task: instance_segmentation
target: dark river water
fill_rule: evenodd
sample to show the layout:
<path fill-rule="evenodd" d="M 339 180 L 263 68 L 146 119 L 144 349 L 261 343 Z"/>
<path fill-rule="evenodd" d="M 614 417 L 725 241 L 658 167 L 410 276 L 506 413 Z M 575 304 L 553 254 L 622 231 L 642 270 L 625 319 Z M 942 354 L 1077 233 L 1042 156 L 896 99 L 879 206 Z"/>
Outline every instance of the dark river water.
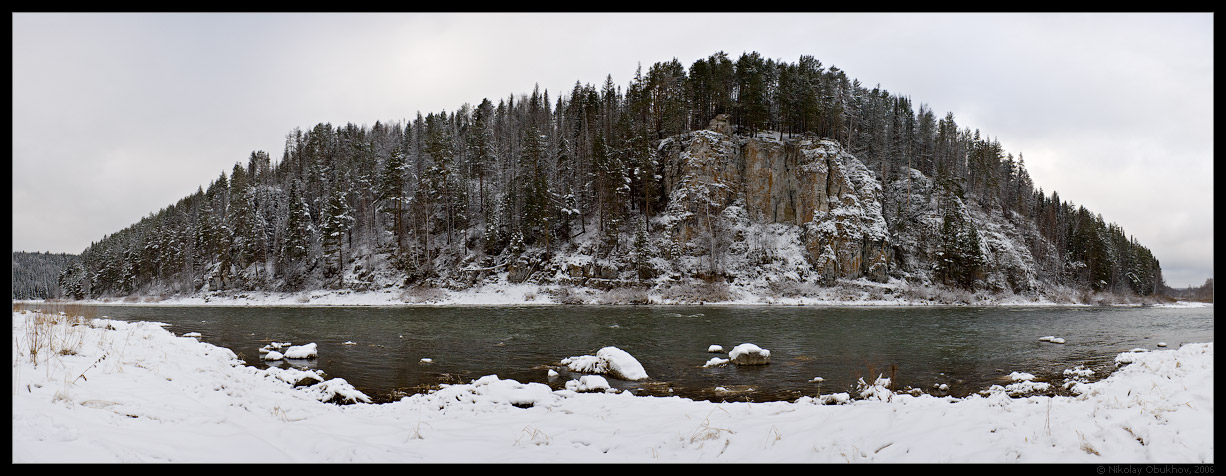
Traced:
<path fill-rule="evenodd" d="M 649 380 L 632 382 L 608 379 L 613 386 L 640 395 L 671 395 L 715 401 L 774 401 L 852 390 L 858 378 L 893 377 L 896 389 L 917 388 L 933 394 L 963 396 L 1007 381 L 1010 371 L 1029 372 L 1057 387 L 1063 382 L 1062 371 L 1080 365 L 1094 370 L 1100 379 L 1114 368 L 1114 355 L 1135 348 L 1157 349 L 1160 341 L 1175 349 L 1182 343 L 1213 342 L 1213 308 L 871 307 L 867 308 L 703 306 L 301 307 L 188 307 L 98 306 L 97 314 L 115 319 L 165 322 L 173 333 L 200 332 L 202 341 L 231 349 L 250 365 L 265 367 L 258 349 L 270 342 L 317 343 L 317 359 L 276 364 L 320 369 L 329 377 L 342 377 L 377 401 L 389 401 L 399 395 L 423 392 L 442 383 L 464 383 L 491 374 L 524 382 L 541 382 L 558 389 L 576 377 L 558 363 L 569 356 L 593 355 L 604 346 L 615 346 L 633 355 L 647 371 Z M 728 355 L 707 352 L 709 345 L 721 345 L 727 352 L 740 343 L 753 343 L 772 352 L 770 365 L 703 367 L 709 359 Z M 1064 337 L 1066 344 L 1041 343 L 1040 336 Z M 550 380 L 547 370 L 555 369 L 561 374 Z M 946 392 L 934 388 L 936 384 L 948 384 Z"/>

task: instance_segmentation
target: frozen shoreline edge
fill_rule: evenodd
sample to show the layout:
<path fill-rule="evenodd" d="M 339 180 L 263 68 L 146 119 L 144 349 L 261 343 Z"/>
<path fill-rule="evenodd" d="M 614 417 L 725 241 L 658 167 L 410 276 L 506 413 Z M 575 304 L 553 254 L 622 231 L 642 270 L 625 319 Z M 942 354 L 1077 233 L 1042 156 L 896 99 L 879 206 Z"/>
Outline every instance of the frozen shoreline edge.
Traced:
<path fill-rule="evenodd" d="M 151 296 L 76 300 L 66 299 L 36 300 L 11 300 L 15 304 L 146 306 L 190 307 L 201 306 L 236 307 L 487 307 L 495 306 L 518 307 L 561 306 L 652 307 L 854 307 L 873 308 L 906 307 L 929 308 L 1006 307 L 1024 308 L 1028 307 L 1043 308 L 1075 307 L 1084 308 L 1111 307 L 1196 308 L 1213 307 L 1213 303 L 1190 301 L 1179 301 L 1167 303 L 1082 303 L 1006 298 L 972 302 L 943 302 L 900 299 L 871 299 L 837 300 L 814 298 L 783 298 L 771 299 L 753 296 L 727 301 L 667 301 L 654 296 L 646 302 L 613 301 L 609 302 L 560 302 L 551 298 L 547 293 L 548 288 L 542 287 L 529 290 L 515 289 L 511 293 L 498 290 L 491 292 L 445 291 L 446 297 L 416 302 L 402 300 L 400 294 L 388 292 L 321 291 L 289 293 L 259 291 L 241 292 L 230 291 L 169 297 Z"/>

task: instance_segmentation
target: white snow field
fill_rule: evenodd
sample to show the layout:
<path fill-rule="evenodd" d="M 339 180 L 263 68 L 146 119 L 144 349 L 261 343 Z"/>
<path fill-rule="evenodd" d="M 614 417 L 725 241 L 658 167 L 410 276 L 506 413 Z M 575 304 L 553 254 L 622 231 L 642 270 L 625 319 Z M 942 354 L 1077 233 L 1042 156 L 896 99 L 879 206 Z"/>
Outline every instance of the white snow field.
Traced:
<path fill-rule="evenodd" d="M 1004 389 L 961 399 L 894 393 L 878 386 L 853 397 L 845 393 L 770 403 L 716 403 L 672 397 L 644 397 L 602 388 L 596 377 L 573 387 L 596 391 L 552 390 L 542 383 L 522 383 L 490 376 L 384 404 L 337 404 L 324 401 L 363 402 L 365 396 L 339 378 L 323 381 L 315 372 L 247 367 L 229 350 L 170 333 L 157 323 L 111 321 L 13 311 L 12 454 L 13 463 L 144 462 L 265 463 L 293 462 L 590 463 L 694 462 L 1089 463 L 1214 463 L 1213 343 L 1186 344 L 1177 349 L 1123 353 L 1116 360 L 1123 366 L 1103 381 L 1075 384 L 1073 396 L 1012 398 Z"/>

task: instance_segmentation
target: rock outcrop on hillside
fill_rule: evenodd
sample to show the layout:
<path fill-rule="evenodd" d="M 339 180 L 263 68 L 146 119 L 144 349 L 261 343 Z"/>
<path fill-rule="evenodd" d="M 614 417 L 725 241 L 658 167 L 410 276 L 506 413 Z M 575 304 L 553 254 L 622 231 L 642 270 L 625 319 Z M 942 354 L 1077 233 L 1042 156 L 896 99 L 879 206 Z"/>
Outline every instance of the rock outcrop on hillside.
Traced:
<path fill-rule="evenodd" d="M 661 293 L 673 301 L 733 299 L 729 285 L 782 296 L 801 296 L 837 282 L 863 278 L 883 284 L 895 277 L 919 286 L 965 281 L 969 288 L 992 292 L 1021 293 L 1040 291 L 1040 264 L 1031 250 L 1051 251 L 1052 246 L 1039 236 L 1032 223 L 1012 213 L 988 212 L 967 204 L 957 191 L 913 169 L 884 184 L 876 173 L 836 142 L 805 134 L 781 139 L 776 133 L 750 137 L 731 135 L 726 116 L 720 115 L 705 129 L 665 138 L 655 147 L 665 209 L 651 218 L 650 230 L 626 231 L 611 251 L 594 236 L 581 236 L 551 252 L 532 247 L 520 255 L 494 258 L 507 262 L 456 282 L 444 273 L 437 282 L 453 289 L 500 282 L 576 286 L 606 293 L 606 302 L 647 302 L 646 293 Z M 590 302 L 569 291 L 560 292 L 562 302 Z M 948 274 L 956 259 L 965 270 L 954 278 Z"/>
<path fill-rule="evenodd" d="M 708 129 L 666 139 L 659 147 L 660 161 L 664 166 L 664 189 L 669 201 L 665 216 L 674 240 L 685 244 L 701 236 L 713 241 L 718 234 L 716 221 L 732 207 L 741 208 L 749 222 L 763 225 L 778 224 L 799 227 L 807 260 L 822 280 L 867 277 L 880 281 L 886 280 L 892 259 L 889 235 L 882 212 L 883 191 L 881 185 L 862 163 L 843 150 L 837 143 L 808 136 L 783 141 L 762 135 L 748 138 L 729 136 L 720 132 L 718 117 Z"/>

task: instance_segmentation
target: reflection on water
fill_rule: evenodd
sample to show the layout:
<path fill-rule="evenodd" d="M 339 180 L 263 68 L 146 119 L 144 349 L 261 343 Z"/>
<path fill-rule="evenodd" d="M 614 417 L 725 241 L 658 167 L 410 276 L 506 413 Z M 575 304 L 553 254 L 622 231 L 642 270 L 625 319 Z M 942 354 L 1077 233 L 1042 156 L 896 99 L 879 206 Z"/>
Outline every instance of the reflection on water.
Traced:
<path fill-rule="evenodd" d="M 1009 372 L 1024 371 L 1051 382 L 1062 382 L 1061 371 L 1081 365 L 1103 375 L 1112 368 L 1114 355 L 1133 348 L 1155 349 L 1160 340 L 1177 349 L 1181 343 L 1213 341 L 1213 308 L 882 308 L 666 306 L 416 307 L 163 307 L 103 306 L 97 312 L 116 319 L 166 322 L 174 333 L 200 332 L 202 341 L 229 348 L 251 365 L 266 366 L 257 350 L 271 342 L 318 343 L 317 359 L 273 365 L 300 365 L 323 370 L 329 377 L 342 377 L 378 401 L 424 391 L 439 384 L 465 383 L 488 374 L 563 388 L 566 381 L 579 377 L 559 365 L 559 361 L 570 356 L 593 355 L 604 346 L 617 346 L 640 360 L 651 379 L 633 383 L 609 378 L 611 385 L 642 395 L 672 395 L 716 401 L 771 401 L 851 390 L 859 378 L 893 377 L 895 389 L 918 388 L 928 393 L 961 396 L 1006 382 Z M 710 358 L 728 356 L 706 352 L 713 343 L 727 350 L 747 341 L 771 351 L 770 365 L 703 367 Z M 1065 345 L 1038 341 L 1047 334 L 1067 339 Z M 546 375 L 551 368 L 560 374 L 552 380 Z"/>

